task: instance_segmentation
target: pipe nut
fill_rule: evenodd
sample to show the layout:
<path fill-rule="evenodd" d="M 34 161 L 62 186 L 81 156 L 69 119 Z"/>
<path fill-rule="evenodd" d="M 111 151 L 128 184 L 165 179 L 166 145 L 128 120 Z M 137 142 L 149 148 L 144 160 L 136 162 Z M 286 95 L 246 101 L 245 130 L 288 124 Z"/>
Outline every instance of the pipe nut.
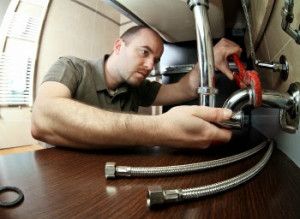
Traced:
<path fill-rule="evenodd" d="M 203 95 L 216 95 L 218 93 L 218 89 L 217 89 L 213 87 L 199 87 L 198 90 L 198 94 Z"/>
<path fill-rule="evenodd" d="M 163 204 L 165 202 L 164 197 L 163 189 L 159 186 L 152 186 L 148 188 L 147 202 L 147 206 L 150 207 L 154 206 L 155 205 Z"/>
<path fill-rule="evenodd" d="M 116 167 L 116 163 L 114 162 L 107 162 L 105 165 L 105 176 L 107 179 L 110 178 L 115 178 Z"/>

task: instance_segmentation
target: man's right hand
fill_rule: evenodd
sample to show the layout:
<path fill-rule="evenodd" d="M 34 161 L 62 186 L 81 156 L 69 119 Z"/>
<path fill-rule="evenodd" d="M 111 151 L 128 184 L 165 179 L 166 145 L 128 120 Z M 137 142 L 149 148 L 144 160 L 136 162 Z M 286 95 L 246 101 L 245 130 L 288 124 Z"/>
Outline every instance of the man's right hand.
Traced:
<path fill-rule="evenodd" d="M 216 126 L 212 123 L 224 121 L 229 119 L 232 115 L 232 111 L 228 109 L 207 107 L 203 106 L 178 106 L 173 108 L 167 112 L 161 115 L 162 119 L 162 123 L 163 129 L 167 136 L 167 141 L 171 142 L 170 146 L 182 147 L 201 148 L 206 148 L 213 142 L 226 142 L 230 140 L 232 133 L 230 130 L 223 129 Z"/>

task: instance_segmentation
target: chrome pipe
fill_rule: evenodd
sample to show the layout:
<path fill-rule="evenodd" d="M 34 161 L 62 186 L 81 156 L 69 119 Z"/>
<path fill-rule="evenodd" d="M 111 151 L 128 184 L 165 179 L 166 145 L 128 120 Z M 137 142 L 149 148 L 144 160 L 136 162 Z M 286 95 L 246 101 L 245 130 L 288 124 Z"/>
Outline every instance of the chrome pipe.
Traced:
<path fill-rule="evenodd" d="M 256 60 L 256 63 L 255 63 L 258 67 L 263 68 L 271 69 L 275 72 L 279 72 L 286 68 L 284 65 L 284 64 L 279 63 L 275 62 L 261 62 L 260 60 Z"/>
<path fill-rule="evenodd" d="M 293 29 L 291 26 L 292 21 L 293 23 L 294 17 L 293 9 L 294 7 L 294 0 L 285 0 L 284 7 L 283 7 L 281 12 L 282 18 L 281 26 L 284 31 L 294 39 L 297 44 L 300 44 L 300 29 Z"/>
<path fill-rule="evenodd" d="M 294 106 L 294 98 L 288 93 L 282 93 L 275 91 L 267 90 L 263 90 L 262 95 L 262 104 L 265 106 L 276 108 L 284 109 L 288 109 Z M 249 87 L 248 87 L 234 92 L 225 102 L 222 107 L 234 110 L 238 105 L 240 109 L 241 108 L 247 105 L 253 105 L 253 90 Z"/>
<path fill-rule="evenodd" d="M 293 82 L 290 86 L 287 92 L 281 92 L 267 90 L 263 90 L 262 95 L 262 106 L 265 107 L 277 108 L 281 110 L 280 113 L 280 123 L 282 130 L 291 133 L 295 133 L 298 129 L 300 118 L 300 82 Z M 228 108 L 234 110 L 238 107 L 238 111 L 247 105 L 254 106 L 253 99 L 253 93 L 254 91 L 250 88 L 244 88 L 233 93 L 225 102 L 223 106 L 224 108 Z M 242 117 L 235 119 L 233 124 L 229 123 L 229 127 L 232 126 L 232 128 L 238 128 L 239 123 L 242 124 L 248 120 L 241 120 Z M 220 125 L 222 126 L 222 122 Z"/>
<path fill-rule="evenodd" d="M 236 107 L 242 103 L 243 103 L 243 107 L 245 105 L 249 105 L 253 104 L 253 90 L 249 87 L 247 87 L 236 91 L 224 102 L 223 107 L 224 108 L 226 108 L 234 110 Z"/>
<path fill-rule="evenodd" d="M 286 93 L 280 93 L 276 91 L 266 90 L 264 90 L 262 96 L 262 100 L 263 104 L 270 107 L 283 109 L 287 109 L 291 108 L 294 104 L 294 100 L 292 96 L 290 94 Z"/>
<path fill-rule="evenodd" d="M 227 120 L 220 122 L 219 122 L 215 124 L 223 128 L 230 129 L 242 129 L 244 126 L 249 124 L 248 118 L 249 117 L 244 115 L 243 111 L 239 111 L 234 113 L 233 114 L 229 120 Z"/>
<path fill-rule="evenodd" d="M 199 95 L 199 104 L 201 105 L 213 107 L 215 106 L 215 96 L 217 92 L 214 83 L 214 64 L 213 49 L 210 28 L 207 11 L 208 9 L 208 0 L 188 0 L 187 3 L 194 14 L 196 31 L 197 43 L 197 49 L 198 61 L 199 65 L 200 83 L 198 91 Z"/>
<path fill-rule="evenodd" d="M 241 110 L 244 106 L 254 104 L 253 101 L 254 100 L 253 95 L 253 91 L 250 87 L 246 87 L 246 88 L 235 91 L 223 104 L 223 108 L 227 108 L 233 110 L 235 110 L 238 106 Z M 249 121 L 248 116 L 244 115 L 243 111 L 239 110 L 233 114 L 229 120 L 224 121 L 217 124 L 224 128 L 231 129 L 241 129 L 246 125 L 248 125 Z"/>

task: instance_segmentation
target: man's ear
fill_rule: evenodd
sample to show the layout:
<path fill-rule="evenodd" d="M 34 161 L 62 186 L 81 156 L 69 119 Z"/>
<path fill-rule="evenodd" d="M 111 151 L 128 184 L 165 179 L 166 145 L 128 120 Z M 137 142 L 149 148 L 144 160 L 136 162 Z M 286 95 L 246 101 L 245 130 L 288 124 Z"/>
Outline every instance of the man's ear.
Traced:
<path fill-rule="evenodd" d="M 123 41 L 120 37 L 119 39 L 117 39 L 114 43 L 113 49 L 116 54 L 119 54 L 121 48 L 124 42 Z"/>

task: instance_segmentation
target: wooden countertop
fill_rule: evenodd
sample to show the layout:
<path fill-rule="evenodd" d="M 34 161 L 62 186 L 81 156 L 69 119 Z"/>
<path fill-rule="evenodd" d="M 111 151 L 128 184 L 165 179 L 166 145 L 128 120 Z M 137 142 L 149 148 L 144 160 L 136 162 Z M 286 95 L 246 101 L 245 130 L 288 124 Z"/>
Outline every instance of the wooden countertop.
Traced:
<path fill-rule="evenodd" d="M 192 201 L 169 205 L 159 209 L 149 210 L 146 204 L 146 195 L 148 186 L 159 185 L 166 189 L 194 187 L 212 183 L 230 178 L 252 167 L 264 155 L 265 149 L 252 157 L 229 166 L 182 176 L 151 178 L 125 178 L 106 180 L 104 174 L 104 166 L 107 161 L 116 161 L 117 165 L 134 165 L 151 166 L 172 165 L 196 162 L 224 157 L 244 150 L 255 145 L 262 140 L 262 136 L 250 132 L 251 141 L 244 142 L 244 136 L 219 148 L 208 150 L 179 150 L 168 148 L 147 148 L 143 147 L 135 148 L 104 150 L 89 152 L 60 148 L 54 148 L 18 154 L 0 156 L 0 185 L 11 185 L 19 187 L 24 193 L 25 199 L 23 203 L 13 208 L 0 208 L 0 218 L 116 218 L 300 218 L 300 169 L 282 152 L 275 148 L 270 160 L 262 171 L 248 182 L 238 187 L 226 192 Z M 12 198 L 12 194 L 1 194 L 0 199 Z"/>

